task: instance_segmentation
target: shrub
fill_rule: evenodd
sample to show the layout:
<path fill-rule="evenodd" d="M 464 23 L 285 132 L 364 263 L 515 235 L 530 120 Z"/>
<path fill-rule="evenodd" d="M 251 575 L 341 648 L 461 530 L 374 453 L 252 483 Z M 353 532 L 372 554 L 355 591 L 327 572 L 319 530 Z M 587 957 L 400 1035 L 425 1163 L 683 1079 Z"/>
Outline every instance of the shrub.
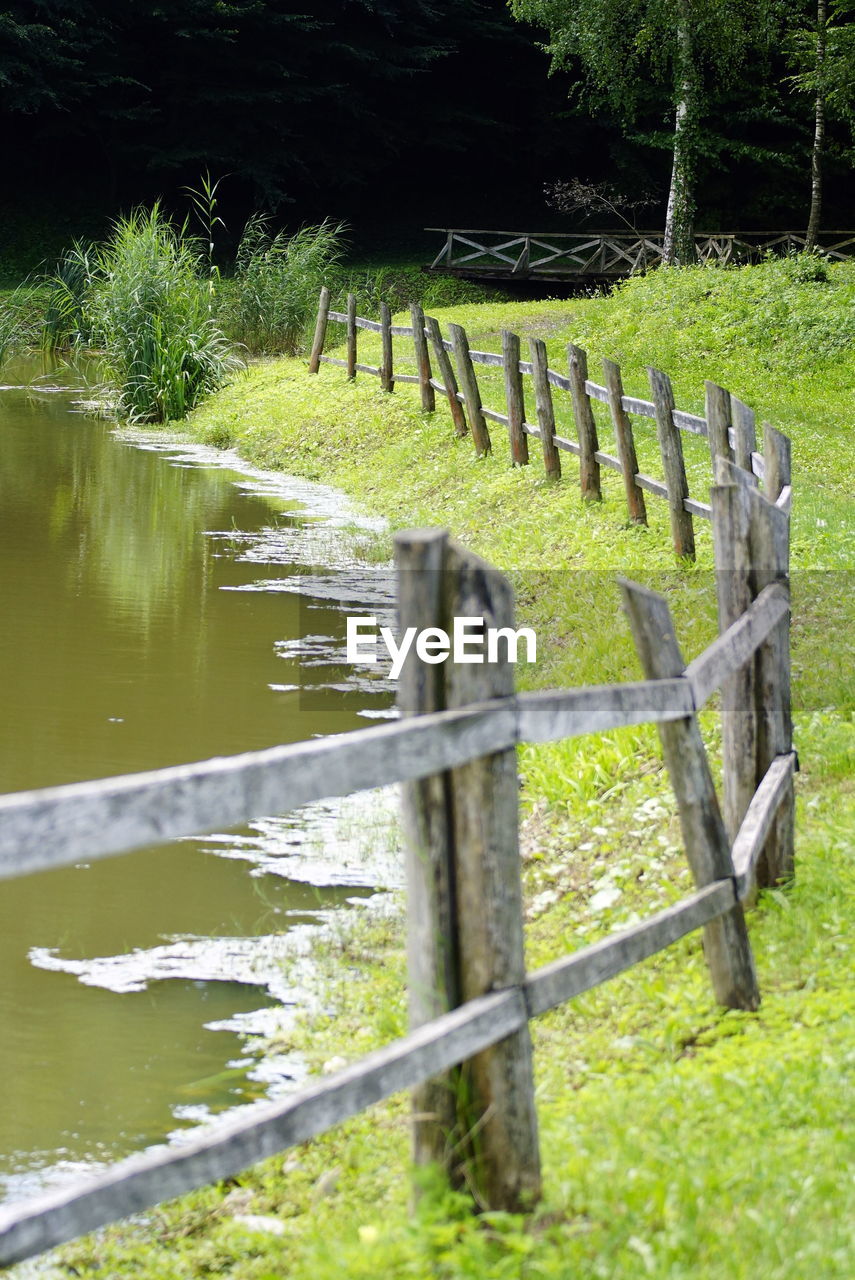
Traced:
<path fill-rule="evenodd" d="M 337 309 L 344 310 L 348 292 L 356 296 L 358 313 L 373 318 L 379 316 L 380 302 L 386 302 L 393 313 L 403 311 L 413 302 L 419 302 L 427 312 L 444 307 L 494 301 L 512 300 L 512 295 L 493 284 L 482 283 L 451 276 L 429 275 L 417 266 L 397 266 L 353 271 L 332 282 Z"/>

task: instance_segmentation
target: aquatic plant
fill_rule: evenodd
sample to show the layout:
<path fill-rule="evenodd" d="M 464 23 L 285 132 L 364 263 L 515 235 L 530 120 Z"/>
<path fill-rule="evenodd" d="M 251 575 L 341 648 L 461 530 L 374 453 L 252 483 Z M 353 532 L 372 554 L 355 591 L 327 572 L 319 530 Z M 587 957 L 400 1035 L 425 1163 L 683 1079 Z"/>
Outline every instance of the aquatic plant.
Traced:
<path fill-rule="evenodd" d="M 254 353 L 296 355 L 305 349 L 316 312 L 320 286 L 328 281 L 342 253 L 344 226 L 327 220 L 315 225 L 308 225 L 289 235 L 283 230 L 272 234 L 266 214 L 253 214 L 245 226 L 237 252 L 235 274 L 225 294 L 221 315 L 225 329 Z"/>

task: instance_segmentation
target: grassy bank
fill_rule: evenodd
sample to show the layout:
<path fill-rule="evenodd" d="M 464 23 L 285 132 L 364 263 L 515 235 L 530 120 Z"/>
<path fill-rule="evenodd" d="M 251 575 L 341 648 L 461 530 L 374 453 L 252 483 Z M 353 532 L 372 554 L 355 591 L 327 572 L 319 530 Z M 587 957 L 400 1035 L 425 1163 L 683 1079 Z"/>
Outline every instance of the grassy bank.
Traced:
<path fill-rule="evenodd" d="M 854 1000 L 851 987 L 852 791 L 852 455 L 847 446 L 855 412 L 855 270 L 849 266 L 811 273 L 810 264 L 782 262 L 748 270 L 663 273 L 632 282 L 612 298 L 454 308 L 442 318 L 462 321 L 477 345 L 497 350 L 500 328 L 546 337 L 554 365 L 568 338 L 587 347 L 594 377 L 599 355 L 620 359 L 628 393 L 645 393 L 644 365 L 654 363 L 672 374 L 681 407 L 701 409 L 705 376 L 726 384 L 793 437 L 794 446 L 794 669 L 799 778 L 798 877 L 793 887 L 765 894 L 749 920 L 764 1001 L 757 1014 L 725 1012 L 713 1006 L 697 936 L 532 1024 L 546 1195 L 530 1220 L 495 1214 L 474 1220 L 460 1199 L 432 1186 L 416 1219 L 409 1218 L 406 1101 L 401 1098 L 243 1176 L 234 1185 L 213 1187 L 63 1251 L 60 1273 L 163 1280 L 214 1274 L 252 1280 L 357 1277 L 629 1277 L 796 1280 L 851 1275 L 852 1188 L 843 1175 L 853 1151 L 846 1123 Z M 542 657 L 529 685 L 573 684 L 638 677 L 614 582 L 617 571 L 668 591 L 686 656 L 693 656 L 715 631 L 710 531 L 701 528 L 697 566 L 674 565 L 665 503 L 650 500 L 650 528 L 627 528 L 619 481 L 605 476 L 605 502 L 592 508 L 580 503 L 573 460 L 561 485 L 546 485 L 540 462 L 512 472 L 498 428 L 493 456 L 477 462 L 469 443 L 453 439 L 446 410 L 423 416 L 411 387 L 386 397 L 368 377 L 348 386 L 338 368 L 310 378 L 300 361 L 261 363 L 197 411 L 190 428 L 203 440 L 236 445 L 250 460 L 337 484 L 397 525 L 441 523 L 515 578 L 521 619 L 539 630 Z M 653 730 L 644 728 L 521 751 L 528 964 L 538 966 L 680 896 L 689 881 L 674 806 Z M 401 912 L 379 917 L 363 916 L 317 959 L 329 988 L 329 1017 L 298 1028 L 292 1043 L 319 1069 L 333 1057 L 353 1058 L 405 1030 Z M 704 442 L 687 441 L 689 467 L 698 478 L 708 464 Z M 708 746 L 717 753 L 717 720 L 713 709 L 702 717 Z M 276 1232 L 239 1220 L 245 1214 L 276 1217 Z M 643 462 L 652 445 L 638 427 Z"/>

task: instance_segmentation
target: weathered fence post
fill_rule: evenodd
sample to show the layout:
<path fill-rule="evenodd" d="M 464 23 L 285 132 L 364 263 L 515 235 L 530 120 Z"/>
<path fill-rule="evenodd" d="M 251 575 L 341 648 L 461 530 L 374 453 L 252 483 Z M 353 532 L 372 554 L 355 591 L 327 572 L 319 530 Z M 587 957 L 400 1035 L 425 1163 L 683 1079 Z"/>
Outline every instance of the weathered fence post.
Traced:
<path fill-rule="evenodd" d="M 511 331 L 502 330 L 502 344 L 503 366 L 508 422 L 508 427 L 512 462 L 514 466 L 528 465 L 529 460 L 528 438 L 523 428 L 525 417 L 523 378 L 519 367 L 520 359 L 520 337 Z"/>
<path fill-rule="evenodd" d="M 752 482 L 757 483 L 753 476 L 751 455 L 756 449 L 756 431 L 754 411 L 736 396 L 731 393 L 731 417 L 733 425 L 735 440 L 733 451 L 733 459 L 737 465 L 752 476 Z"/>
<path fill-rule="evenodd" d="M 785 618 L 774 628 L 753 659 L 722 687 L 725 805 L 728 832 L 733 838 L 755 790 L 776 757 L 792 751 L 792 724 L 790 676 L 789 618 Z M 716 486 L 711 493 L 721 629 L 738 617 L 764 587 L 775 581 L 788 585 L 790 516 L 757 490 L 752 475 L 720 459 L 716 463 Z M 773 828 L 757 866 L 757 887 L 769 887 L 794 875 L 794 797 L 792 783 L 778 810 Z M 788 458 L 789 439 L 778 432 L 781 456 Z"/>
<path fill-rule="evenodd" d="M 380 307 L 381 340 L 382 348 L 380 367 L 380 383 L 383 390 L 390 393 L 394 390 L 393 367 L 393 346 L 391 328 L 391 313 L 388 303 L 381 302 Z"/>
<path fill-rule="evenodd" d="M 411 321 L 420 392 L 421 406 L 424 412 L 435 412 L 435 391 L 431 381 L 431 369 L 428 345 L 425 333 L 425 318 L 423 309 L 419 303 L 415 302 L 410 305 Z"/>
<path fill-rule="evenodd" d="M 687 856 L 697 887 L 734 876 L 731 853 L 697 719 L 694 715 L 682 719 L 658 724 L 665 760 L 675 794 Z M 737 904 L 729 912 L 704 927 L 704 948 L 716 998 L 719 1003 L 732 1008 L 757 1009 L 760 998 L 742 906 Z M 685 667 L 665 598 L 626 580 L 621 585 L 635 645 L 646 677 L 654 680 L 682 676 Z"/>
<path fill-rule="evenodd" d="M 722 457 L 728 460 L 733 459 L 729 438 L 729 432 L 731 424 L 731 394 L 717 384 L 707 380 L 705 384 L 705 411 L 708 433 L 708 440 L 713 468 L 717 457 Z"/>
<path fill-rule="evenodd" d="M 466 436 L 469 431 L 463 407 L 458 397 L 459 390 L 453 366 L 443 341 L 438 321 L 433 317 L 425 317 L 425 324 L 434 352 L 442 383 L 448 400 L 456 435 L 460 437 Z"/>
<path fill-rule="evenodd" d="M 584 349 L 569 342 L 567 351 L 573 408 L 580 453 L 580 486 L 583 499 L 587 501 L 601 501 L 602 496 L 601 489 L 600 465 L 596 458 L 599 446 L 596 424 L 585 384 L 588 378 L 587 355 Z"/>
<path fill-rule="evenodd" d="M 330 290 L 325 286 L 321 288 L 315 331 L 309 361 L 309 372 L 316 375 L 319 370 L 320 358 L 323 351 L 327 327 L 330 304 Z"/>
<path fill-rule="evenodd" d="M 356 376 L 357 350 L 356 299 L 355 294 L 349 293 L 347 297 L 346 360 L 346 372 L 348 380 L 353 380 Z"/>
<path fill-rule="evenodd" d="M 767 423 L 764 423 L 764 494 L 773 503 L 777 503 L 785 487 L 791 485 L 791 441 L 788 437 Z"/>
<path fill-rule="evenodd" d="M 792 752 L 791 668 L 789 616 L 778 623 L 757 652 L 755 686 L 757 729 L 757 756 L 756 779 L 759 783 L 776 756 Z M 755 597 L 768 583 L 781 582 L 788 586 L 790 517 L 756 489 L 747 491 L 751 506 L 750 537 L 753 589 Z M 778 809 L 776 819 L 757 865 L 757 887 L 770 887 L 792 878 L 794 871 L 794 791 L 792 781 Z"/>
<path fill-rule="evenodd" d="M 524 968 L 518 826 L 518 785 L 515 751 L 511 748 L 407 786 L 405 796 L 408 898 L 408 950 L 411 1026 L 416 1027 L 469 999 L 522 983 Z M 515 1211 L 529 1206 L 539 1193 L 540 1171 L 528 1025 L 452 1071 L 414 1091 L 414 1155 L 417 1163 L 441 1162 L 459 1182 L 468 1185 L 482 1207 Z M 396 543 L 400 627 L 452 629 L 454 617 L 480 618 L 486 627 L 514 627 L 511 585 L 479 558 L 449 542 L 445 530 L 399 533 Z M 510 662 L 425 664 L 410 652 L 399 685 L 399 705 L 404 716 L 514 695 L 513 668 Z"/>
<path fill-rule="evenodd" d="M 554 443 L 555 423 L 553 402 L 547 374 L 547 355 L 545 341 L 535 338 L 530 340 L 530 350 L 532 366 L 532 375 L 535 394 L 537 422 L 539 427 L 546 473 L 549 480 L 559 480 L 561 475 L 561 463 L 559 454 Z"/>
<path fill-rule="evenodd" d="M 609 404 L 624 483 L 628 512 L 631 523 L 647 525 L 646 506 L 643 491 L 637 483 L 635 478 L 639 470 L 631 421 L 623 406 L 623 386 L 619 365 L 610 359 L 603 359 L 602 364 L 605 384 L 609 395 Z"/>
<path fill-rule="evenodd" d="M 459 1005 L 461 999 L 458 979 L 450 774 L 436 774 L 403 786 L 403 822 L 405 838 L 407 897 L 407 948 L 410 1028 L 414 1029 Z M 395 544 L 399 633 L 414 625 L 419 632 L 431 626 L 444 626 L 443 581 L 448 532 L 431 528 L 397 534 Z M 447 1164 L 457 1124 L 458 1068 L 413 1089 L 412 1147 L 415 1165 Z M 423 714 L 446 708 L 444 666 L 421 663 L 412 654 L 406 661 L 398 683 L 397 702 L 402 717 Z"/>
<path fill-rule="evenodd" d="M 519 788 L 515 750 L 511 748 L 465 764 L 451 773 L 460 992 L 463 1002 L 522 982 L 525 974 L 519 840 Z M 468 1169 L 467 1182 L 483 1207 L 516 1211 L 531 1206 L 540 1191 L 540 1168 L 529 1025 L 463 1064 L 464 1097 L 468 1099 L 462 1137 Z M 506 579 L 477 556 L 452 542 L 447 550 L 446 617 L 483 618 L 485 628 L 514 628 L 513 590 Z M 514 697 L 514 667 L 505 648 L 499 660 L 480 664 L 446 663 L 446 703 L 450 708 L 495 698 Z"/>
<path fill-rule="evenodd" d="M 667 375 L 652 368 L 647 368 L 655 408 L 658 439 L 668 493 L 673 544 L 677 555 L 695 559 L 694 531 L 692 515 L 684 509 L 684 501 L 689 495 L 680 433 L 673 420 L 675 404 L 671 382 Z"/>
<path fill-rule="evenodd" d="M 752 602 L 750 532 L 751 509 L 746 485 L 727 482 L 727 472 L 732 469 L 719 458 L 717 463 L 716 486 L 711 489 L 711 502 L 719 628 L 722 633 L 743 615 Z M 756 763 L 755 661 L 751 659 L 727 677 L 721 688 L 724 820 L 730 842 L 734 840 L 756 789 Z"/>
<path fill-rule="evenodd" d="M 491 442 L 486 420 L 482 411 L 482 402 L 473 363 L 470 356 L 468 338 L 463 327 L 456 324 L 449 324 L 449 332 L 457 366 L 458 377 L 463 392 L 466 411 L 474 444 L 479 457 L 491 451 Z"/>

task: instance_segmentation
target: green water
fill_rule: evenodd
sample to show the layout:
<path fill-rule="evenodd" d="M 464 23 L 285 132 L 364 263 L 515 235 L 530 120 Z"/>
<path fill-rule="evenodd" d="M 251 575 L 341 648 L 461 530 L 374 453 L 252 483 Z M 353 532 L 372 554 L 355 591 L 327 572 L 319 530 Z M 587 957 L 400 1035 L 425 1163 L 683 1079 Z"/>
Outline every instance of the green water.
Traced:
<path fill-rule="evenodd" d="M 341 611 L 324 605 L 309 610 L 280 585 L 305 567 L 307 555 L 333 561 L 342 541 L 334 496 L 244 475 L 157 439 L 134 443 L 75 409 L 83 375 L 30 361 L 4 367 L 0 395 L 0 791 L 13 791 L 210 757 L 362 726 L 389 703 L 388 691 L 354 688 L 344 668 L 321 664 L 311 700 L 300 694 L 295 644 L 308 626 L 318 636 L 343 634 Z M 74 1167 L 121 1156 L 211 1113 L 263 1094 L 268 1084 L 233 1029 L 212 1029 L 303 998 L 302 986 L 270 959 L 351 897 L 370 893 L 379 873 L 335 833 L 336 811 L 325 807 L 214 840 L 190 841 L 24 879 L 0 881 L 0 1190 L 15 1197 Z M 35 378 L 41 390 L 20 389 Z"/>

